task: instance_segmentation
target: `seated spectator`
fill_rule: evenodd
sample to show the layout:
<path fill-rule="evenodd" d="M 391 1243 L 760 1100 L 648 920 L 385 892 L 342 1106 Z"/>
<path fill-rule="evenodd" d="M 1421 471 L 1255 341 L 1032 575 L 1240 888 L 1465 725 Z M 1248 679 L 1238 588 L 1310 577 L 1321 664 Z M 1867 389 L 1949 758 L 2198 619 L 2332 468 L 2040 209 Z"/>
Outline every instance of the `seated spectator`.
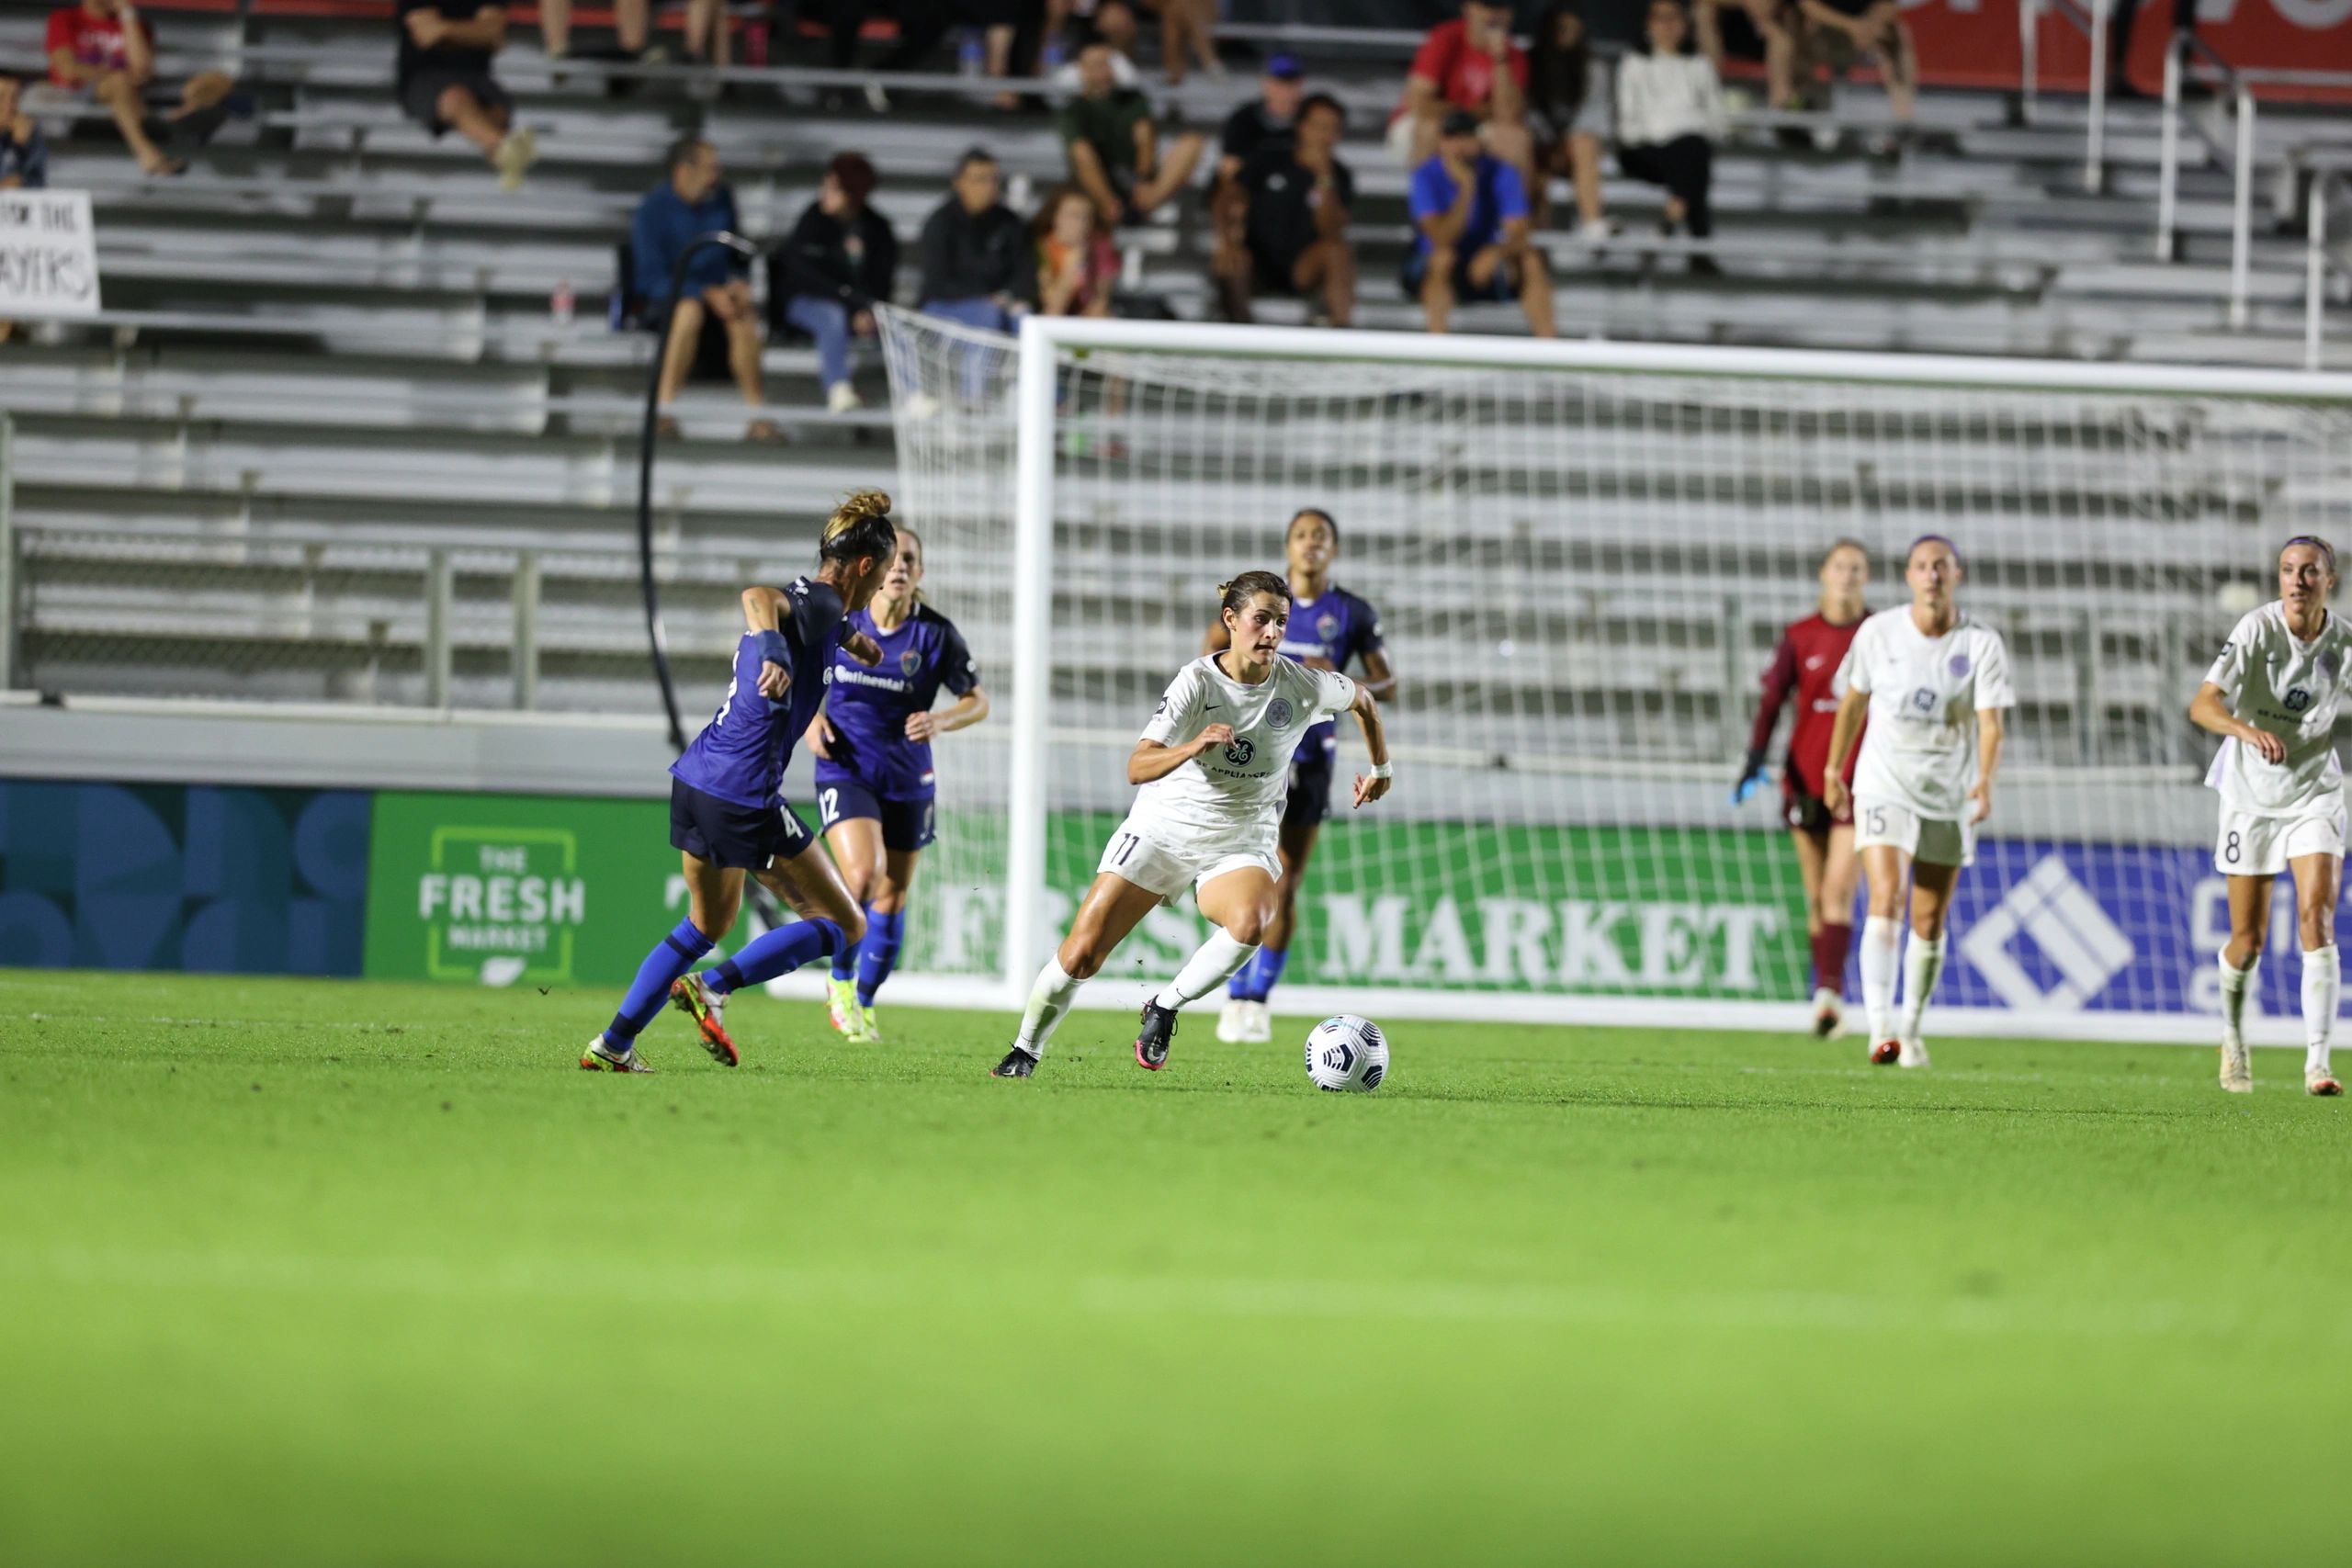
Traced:
<path fill-rule="evenodd" d="M 176 105 L 151 127 L 143 106 L 155 69 L 153 30 L 126 0 L 80 0 L 80 4 L 53 10 L 48 18 L 44 44 L 51 83 L 71 92 L 87 88 L 95 101 L 108 109 L 124 141 L 145 174 L 168 175 L 183 173 L 187 163 L 156 145 L 157 130 L 180 152 L 206 143 L 229 116 L 233 79 L 220 72 L 200 72 L 183 84 Z"/>
<path fill-rule="evenodd" d="M 1030 228 L 1035 270 L 1034 298 L 1038 313 L 1048 316 L 1109 317 L 1121 266 L 1118 251 L 1100 221 L 1091 198 L 1073 186 L 1063 186 L 1048 193 Z"/>
<path fill-rule="evenodd" d="M 1806 29 L 1804 14 L 1794 0 L 1696 0 L 1693 18 L 1699 46 L 1720 79 L 1728 59 L 1762 63 L 1766 72 L 1769 107 L 1781 112 L 1798 107 L 1796 63 L 1800 39 Z"/>
<path fill-rule="evenodd" d="M 945 0 L 899 0 L 881 6 L 871 0 L 806 0 L 794 7 L 796 14 L 820 20 L 827 33 L 826 66 L 835 70 L 855 69 L 865 21 L 876 10 L 886 11 L 897 24 L 897 40 L 870 68 L 892 73 L 920 70 L 945 36 L 952 22 L 959 19 Z"/>
<path fill-rule="evenodd" d="M 1143 77 L 1133 58 L 1134 44 L 1139 29 L 1133 7 L 1125 0 L 1102 0 L 1089 11 L 1082 4 L 1077 13 L 1090 30 L 1084 36 L 1100 37 L 1112 50 L 1112 69 L 1115 84 L 1122 88 L 1139 87 Z M 1078 59 L 1069 58 L 1051 73 L 1051 85 L 1074 94 L 1081 85 Z M 1069 0 L 1057 0 L 1048 8 L 1047 37 L 1059 39 L 1063 24 L 1069 17 Z"/>
<path fill-rule="evenodd" d="M 1811 52 L 1826 63 L 1834 74 L 1842 75 L 1860 60 L 1874 62 L 1884 83 L 1891 110 L 1898 125 L 1908 126 L 1913 118 L 1917 82 L 1917 62 L 1913 36 L 1895 0 L 1799 0 L 1809 31 Z"/>
<path fill-rule="evenodd" d="M 1088 40 L 1080 56 L 1080 95 L 1065 103 L 1057 119 L 1072 176 L 1095 203 L 1106 225 L 1114 225 L 1148 216 L 1186 187 L 1205 146 L 1198 133 L 1180 135 L 1164 159 L 1159 155 L 1150 104 L 1139 91 L 1115 85 L 1108 44 L 1096 37 Z"/>
<path fill-rule="evenodd" d="M 1266 141 L 1252 153 L 1220 197 L 1217 248 L 1212 265 L 1224 313 L 1231 321 L 1250 321 L 1252 292 L 1295 294 L 1319 300 L 1318 314 L 1331 325 L 1350 326 L 1355 297 L 1355 256 L 1345 232 L 1355 193 L 1353 175 L 1335 152 L 1345 127 L 1344 109 L 1335 98 L 1318 92 L 1301 104 L 1293 136 Z"/>
<path fill-rule="evenodd" d="M 1720 87 L 1713 67 L 1704 56 L 1690 52 L 1690 24 L 1680 0 L 1652 0 L 1647 15 L 1648 47 L 1620 61 L 1617 73 L 1619 165 L 1627 175 L 1668 189 L 1663 233 L 1687 232 L 1702 240 L 1712 233 L 1710 197 L 1713 142 L 1724 132 L 1724 114 Z M 1692 271 L 1711 274 L 1718 270 L 1711 257 L 1702 254 L 1691 257 Z"/>
<path fill-rule="evenodd" d="M 1609 69 L 1591 48 L 1582 7 L 1586 0 L 1555 0 L 1538 23 L 1528 92 L 1531 130 L 1537 144 L 1535 152 L 1544 185 L 1555 175 L 1569 179 L 1579 211 L 1579 238 L 1598 241 L 1612 232 L 1605 218 L 1601 186 L 1601 154 L 1608 133 L 1612 89 Z"/>
<path fill-rule="evenodd" d="M 1442 123 L 1455 112 L 1469 112 L 1480 122 L 1485 149 L 1514 166 L 1524 188 L 1533 188 L 1535 175 L 1532 141 L 1525 121 L 1525 91 L 1530 73 L 1528 57 L 1510 39 L 1511 9 L 1500 0 L 1464 0 L 1459 17 L 1432 28 L 1409 67 L 1404 97 L 1389 126 L 1390 151 L 1408 168 L 1419 169 L 1434 155 Z"/>
<path fill-rule="evenodd" d="M 47 147 L 36 122 L 22 110 L 23 83 L 15 75 L 0 71 L 0 190 L 45 187 Z"/>
<path fill-rule="evenodd" d="M 1502 300 L 1517 296 L 1536 337 L 1555 337 L 1554 308 L 1547 267 L 1531 243 L 1532 220 L 1525 190 L 1513 165 L 1480 147 L 1481 120 L 1470 110 L 1456 109 L 1442 124 L 1437 152 L 1412 174 L 1408 206 L 1416 231 L 1415 248 L 1407 260 L 1404 282 L 1422 302 L 1430 333 L 1445 333 L 1457 299 Z"/>
<path fill-rule="evenodd" d="M 650 0 L 613 0 L 613 17 L 619 58 L 633 60 L 644 54 L 650 41 Z M 537 11 L 544 54 L 552 61 L 570 57 L 572 0 L 539 0 Z"/>
<path fill-rule="evenodd" d="M 1029 251 L 1023 221 L 1001 202 L 1001 175 L 993 157 L 977 147 L 965 153 L 953 178 L 952 194 L 927 219 L 921 233 L 919 308 L 925 312 L 983 330 L 1010 331 L 1034 278 L 1029 276 Z"/>
<path fill-rule="evenodd" d="M 783 252 L 784 267 L 771 272 L 773 299 L 779 280 L 789 287 L 781 312 L 783 320 L 815 340 L 829 410 L 839 414 L 863 406 L 851 380 L 849 351 L 852 337 L 872 338 L 876 327 L 868 302 L 889 299 L 898 262 L 898 241 L 888 220 L 867 205 L 878 180 L 872 164 L 859 153 L 839 153 L 827 167 L 816 200 L 802 213 Z"/>
<path fill-rule="evenodd" d="M 631 247 L 635 290 L 646 301 L 648 327 L 666 333 L 656 398 L 664 409 L 673 404 L 695 360 L 707 314 L 725 326 L 729 370 L 746 404 L 762 406 L 760 327 L 741 260 L 731 251 L 713 245 L 696 253 L 680 281 L 676 269 L 694 240 L 702 233 L 738 229 L 737 210 L 730 190 L 722 183 L 716 148 L 701 139 L 688 138 L 673 146 L 668 178 L 641 199 L 631 226 Z M 782 439 L 773 422 L 760 417 L 748 427 L 747 438 L 768 443 Z M 675 423 L 664 417 L 664 433 L 675 434 Z"/>
<path fill-rule="evenodd" d="M 505 41 L 506 12 L 495 0 L 397 0 L 396 17 L 401 30 L 396 75 L 397 95 L 406 112 L 438 137 L 453 129 L 475 144 L 498 172 L 503 188 L 516 190 L 536 156 L 536 139 L 528 129 L 512 129 L 513 99 L 492 76 L 492 62 Z"/>
<path fill-rule="evenodd" d="M 1215 51 L 1214 31 L 1217 18 L 1217 0 L 1138 0 L 1148 9 L 1157 9 L 1161 24 L 1161 62 L 1166 79 L 1172 86 L 1183 83 L 1188 67 L 1188 57 L 1207 75 L 1217 76 L 1225 73 Z"/>
<path fill-rule="evenodd" d="M 1278 53 L 1268 60 L 1261 78 L 1259 96 L 1236 107 L 1222 125 L 1214 185 L 1218 190 L 1230 184 L 1249 158 L 1270 141 L 1290 140 L 1304 94 L 1303 70 L 1295 56 Z"/>

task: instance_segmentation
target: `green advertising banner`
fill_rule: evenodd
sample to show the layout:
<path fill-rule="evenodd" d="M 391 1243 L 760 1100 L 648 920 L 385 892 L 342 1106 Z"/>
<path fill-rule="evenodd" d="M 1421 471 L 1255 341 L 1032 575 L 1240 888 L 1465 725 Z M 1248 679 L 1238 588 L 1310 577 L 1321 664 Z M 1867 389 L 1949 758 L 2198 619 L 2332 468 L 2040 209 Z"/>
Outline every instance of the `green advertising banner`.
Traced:
<path fill-rule="evenodd" d="M 1327 831 L 1303 897 L 1287 980 L 1317 984 L 1797 1001 L 1806 994 L 1808 959 L 1801 894 L 1781 835 L 1743 831 L 1349 822 Z M 375 796 L 365 945 L 367 976 L 493 984 L 625 986 L 652 942 L 685 913 L 685 892 L 663 802 L 386 791 Z M 952 874 L 1001 835 L 1002 823 L 942 816 L 940 840 L 915 887 L 903 971 L 996 976 L 1004 889 L 983 874 Z M 1048 917 L 1057 931 L 1065 926 L 1118 818 L 1108 813 L 1057 814 L 1048 829 Z M 1170 972 L 1196 947 L 1205 930 L 1188 901 L 1153 912 L 1121 951 L 1122 970 Z"/>

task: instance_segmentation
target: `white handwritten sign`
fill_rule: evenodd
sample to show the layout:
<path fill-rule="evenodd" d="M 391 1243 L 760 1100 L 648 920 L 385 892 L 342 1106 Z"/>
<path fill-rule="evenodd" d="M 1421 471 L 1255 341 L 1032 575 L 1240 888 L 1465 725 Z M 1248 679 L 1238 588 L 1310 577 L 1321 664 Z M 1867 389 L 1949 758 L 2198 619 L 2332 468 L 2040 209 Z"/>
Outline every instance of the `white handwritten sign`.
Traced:
<path fill-rule="evenodd" d="M 95 316 L 100 310 L 99 278 L 91 203 L 87 192 L 37 189 L 0 190 L 0 319 Z"/>

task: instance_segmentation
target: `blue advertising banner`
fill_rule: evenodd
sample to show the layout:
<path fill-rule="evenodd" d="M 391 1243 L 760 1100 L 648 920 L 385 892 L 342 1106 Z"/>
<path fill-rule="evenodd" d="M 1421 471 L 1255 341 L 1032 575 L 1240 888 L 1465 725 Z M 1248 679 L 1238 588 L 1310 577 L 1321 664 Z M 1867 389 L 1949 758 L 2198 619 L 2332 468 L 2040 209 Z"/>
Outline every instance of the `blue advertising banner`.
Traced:
<path fill-rule="evenodd" d="M 0 781 L 0 965 L 355 976 L 360 974 L 370 818 L 368 792 Z"/>

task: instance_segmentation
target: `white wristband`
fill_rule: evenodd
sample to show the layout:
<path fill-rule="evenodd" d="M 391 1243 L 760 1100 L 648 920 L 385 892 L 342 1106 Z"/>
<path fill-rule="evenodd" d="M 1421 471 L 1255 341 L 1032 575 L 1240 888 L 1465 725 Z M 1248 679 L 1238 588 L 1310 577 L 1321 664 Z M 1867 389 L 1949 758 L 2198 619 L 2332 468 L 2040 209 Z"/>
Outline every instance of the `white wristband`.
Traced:
<path fill-rule="evenodd" d="M 1391 765 L 1385 761 L 1373 766 L 1367 776 L 1374 780 L 1390 780 L 1393 775 Z"/>

